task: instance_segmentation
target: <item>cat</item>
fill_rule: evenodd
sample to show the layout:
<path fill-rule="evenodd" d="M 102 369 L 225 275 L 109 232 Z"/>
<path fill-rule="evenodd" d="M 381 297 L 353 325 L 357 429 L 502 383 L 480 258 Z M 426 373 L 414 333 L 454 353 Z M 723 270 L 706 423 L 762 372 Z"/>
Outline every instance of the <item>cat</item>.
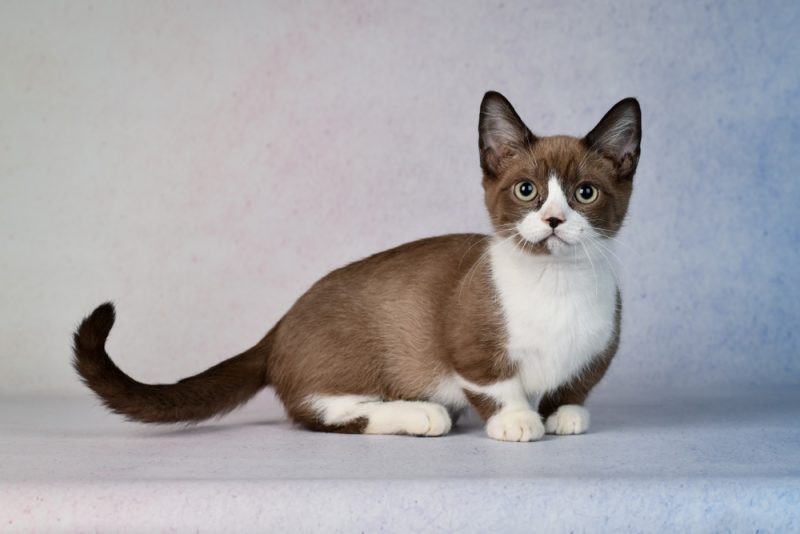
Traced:
<path fill-rule="evenodd" d="M 579 434 L 587 431 L 590 419 L 584 400 L 606 371 L 618 348 L 622 302 L 608 250 L 626 215 L 640 153 L 641 113 L 637 99 L 627 98 L 616 104 L 585 137 L 537 136 L 524 124 L 508 100 L 497 92 L 487 92 L 480 106 L 479 145 L 485 203 L 494 231 L 491 235 L 461 234 L 422 239 L 374 255 L 331 272 L 312 286 L 255 346 L 199 374 L 168 385 L 147 385 L 130 378 L 111 361 L 104 346 L 116 315 L 112 303 L 103 304 L 82 322 L 74 335 L 74 366 L 84 381 L 110 409 L 132 420 L 150 423 L 197 422 L 234 409 L 271 384 L 292 420 L 310 429 L 329 432 L 439 436 L 447 434 L 458 415 L 471 405 L 482 419 L 489 438 L 528 443 L 546 434 Z"/>

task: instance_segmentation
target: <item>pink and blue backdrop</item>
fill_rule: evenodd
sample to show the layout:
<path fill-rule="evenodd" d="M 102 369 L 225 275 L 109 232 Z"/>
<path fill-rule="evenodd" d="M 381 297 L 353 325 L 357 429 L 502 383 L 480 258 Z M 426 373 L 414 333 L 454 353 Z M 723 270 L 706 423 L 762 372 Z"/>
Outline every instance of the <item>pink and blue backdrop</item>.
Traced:
<path fill-rule="evenodd" d="M 799 61 L 795 35 L 800 11 L 797 3 L 664 2 L 400 3 L 317 3 L 273 2 L 134 4 L 5 2 L 0 19 L 0 236 L 2 291 L 0 302 L 0 388 L 5 393 L 82 393 L 68 365 L 70 331 L 83 315 L 108 298 L 117 302 L 119 317 L 109 348 L 124 368 L 143 380 L 172 380 L 203 368 L 254 343 L 311 283 L 336 266 L 412 239 L 451 232 L 487 231 L 477 157 L 477 108 L 484 90 L 496 89 L 508 96 L 535 133 L 585 134 L 614 102 L 632 94 L 641 100 L 644 118 L 643 152 L 630 213 L 617 252 L 623 263 L 625 318 L 621 352 L 604 386 L 660 388 L 693 385 L 797 384 L 800 380 L 800 240 Z"/>

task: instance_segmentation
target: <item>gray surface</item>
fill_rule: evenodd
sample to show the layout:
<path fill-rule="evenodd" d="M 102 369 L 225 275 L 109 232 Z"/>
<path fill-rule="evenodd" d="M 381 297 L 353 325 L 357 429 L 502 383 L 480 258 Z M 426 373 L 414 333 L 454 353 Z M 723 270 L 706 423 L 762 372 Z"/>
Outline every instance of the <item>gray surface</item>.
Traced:
<path fill-rule="evenodd" d="M 332 530 L 429 528 L 479 530 L 487 528 L 569 530 L 617 528 L 648 531 L 687 527 L 696 530 L 798 530 L 800 524 L 800 395 L 796 390 L 772 390 L 732 394 L 713 392 L 656 396 L 649 402 L 639 395 L 600 395 L 592 401 L 593 429 L 585 436 L 549 437 L 538 443 L 520 444 L 491 441 L 471 419 L 444 438 L 422 438 L 320 434 L 299 430 L 288 423 L 269 393 L 226 419 L 189 429 L 156 428 L 124 423 L 86 399 L 6 398 L 0 420 L 0 519 L 4 528 L 160 529 L 247 530 L 268 527 Z"/>

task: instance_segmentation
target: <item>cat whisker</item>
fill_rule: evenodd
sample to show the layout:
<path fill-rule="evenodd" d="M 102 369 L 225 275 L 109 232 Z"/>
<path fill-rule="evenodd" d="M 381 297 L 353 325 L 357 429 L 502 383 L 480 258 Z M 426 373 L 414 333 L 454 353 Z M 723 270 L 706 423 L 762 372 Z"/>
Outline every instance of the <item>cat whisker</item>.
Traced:
<path fill-rule="evenodd" d="M 486 235 L 476 240 L 476 242 L 469 246 L 465 252 L 463 253 L 461 258 L 459 261 L 458 266 L 460 267 L 468 253 L 476 246 L 484 243 L 491 240 L 492 236 Z"/>
<path fill-rule="evenodd" d="M 629 250 L 637 254 L 640 252 L 629 243 L 617 237 L 615 233 L 612 234 L 605 230 L 596 228 L 593 228 L 593 232 L 598 235 L 597 236 L 625 247 Z"/>
<path fill-rule="evenodd" d="M 460 305 L 464 287 L 465 286 L 471 284 L 476 272 L 481 265 L 489 256 L 491 252 L 491 248 L 487 246 L 485 251 L 480 255 L 478 259 L 463 278 L 459 288 L 459 293 L 457 299 Z M 499 244 L 503 244 L 514 238 L 518 234 L 512 234 L 512 235 L 501 240 Z M 486 236 L 486 240 L 491 240 L 493 236 Z"/>
<path fill-rule="evenodd" d="M 588 241 L 606 251 L 613 256 L 613 257 L 621 266 L 623 263 L 619 257 L 613 249 L 603 244 L 601 239 L 596 238 L 589 236 Z"/>
<path fill-rule="evenodd" d="M 595 240 L 587 239 L 587 243 L 595 247 L 595 248 L 602 257 L 608 266 L 609 270 L 614 278 L 617 287 L 621 287 L 621 282 L 618 275 L 617 270 L 617 263 L 611 261 L 602 249 L 600 244 Z M 607 249 L 609 253 L 612 251 Z"/>
<path fill-rule="evenodd" d="M 592 268 L 594 280 L 595 280 L 595 296 L 597 297 L 599 293 L 599 283 L 595 266 L 590 254 L 585 245 L 583 241 L 579 241 L 585 253 L 587 258 L 589 261 Z"/>

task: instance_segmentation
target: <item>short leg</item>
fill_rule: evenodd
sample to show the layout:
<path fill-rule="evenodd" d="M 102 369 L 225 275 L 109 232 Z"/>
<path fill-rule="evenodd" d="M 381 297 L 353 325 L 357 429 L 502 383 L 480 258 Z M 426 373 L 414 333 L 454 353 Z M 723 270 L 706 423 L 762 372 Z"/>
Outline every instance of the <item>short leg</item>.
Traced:
<path fill-rule="evenodd" d="M 445 407 L 437 403 L 418 401 L 383 401 L 375 397 L 349 395 L 327 396 L 312 395 L 307 398 L 305 403 L 313 419 L 309 421 L 300 420 L 313 429 L 323 431 L 372 434 L 405 434 L 419 436 L 440 436 L 448 433 L 451 427 L 451 419 Z"/>
<path fill-rule="evenodd" d="M 517 377 L 483 386 L 462 380 L 462 384 L 466 395 L 486 424 L 486 432 L 489 437 L 497 440 L 522 442 L 535 441 L 541 439 L 545 432 L 540 415 L 531 407 L 525 395 L 521 384 Z"/>
<path fill-rule="evenodd" d="M 585 433 L 589 426 L 590 420 L 590 415 L 588 410 L 581 405 L 573 404 L 565 404 L 560 407 L 546 419 L 545 426 L 547 434 L 556 434 L 561 435 L 580 434 Z"/>
<path fill-rule="evenodd" d="M 589 412 L 583 405 L 590 391 L 602 378 L 606 372 L 617 350 L 619 341 L 619 327 L 620 315 L 618 310 L 616 333 L 606 350 L 596 357 L 582 374 L 555 390 L 544 395 L 539 405 L 539 411 L 546 419 L 545 427 L 548 433 L 564 435 L 571 434 L 581 434 L 588 430 L 590 419 Z"/>

